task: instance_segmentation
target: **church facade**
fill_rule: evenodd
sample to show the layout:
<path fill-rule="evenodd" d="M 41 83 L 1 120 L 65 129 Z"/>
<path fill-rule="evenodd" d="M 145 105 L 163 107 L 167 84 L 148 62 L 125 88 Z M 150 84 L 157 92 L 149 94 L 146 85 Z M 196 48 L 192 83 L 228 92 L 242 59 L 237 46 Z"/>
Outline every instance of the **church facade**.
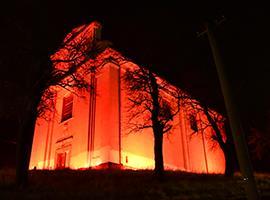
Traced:
<path fill-rule="evenodd" d="M 55 109 L 49 112 L 50 120 L 46 120 L 41 117 L 37 119 L 29 168 L 46 169 L 59 169 L 63 168 L 80 169 L 109 167 L 111 166 L 120 167 L 124 169 L 154 169 L 154 140 L 153 133 L 151 128 L 145 129 L 140 132 L 130 132 L 126 131 L 129 112 L 129 101 L 127 93 L 125 90 L 125 81 L 121 78 L 127 69 L 133 69 L 139 67 L 133 62 L 120 60 L 121 54 L 113 49 L 109 48 L 102 52 L 99 56 L 102 63 L 99 72 L 94 76 L 90 75 L 85 75 L 93 87 L 94 85 L 94 90 L 86 91 L 81 91 L 77 93 L 59 87 L 55 87 L 56 93 L 54 104 Z M 199 129 L 194 134 L 193 122 L 190 117 L 190 108 L 182 106 L 179 112 L 174 119 L 174 127 L 171 133 L 164 134 L 163 149 L 164 165 L 166 169 L 203 173 L 224 173 L 225 167 L 224 155 L 219 147 L 212 148 L 212 144 L 209 138 L 213 131 L 211 127 L 208 127 L 203 130 Z M 100 29 L 100 25 L 95 22 L 88 25 L 85 29 L 89 35 L 96 33 L 97 28 Z M 203 113 L 197 113 L 195 117 L 195 122 L 198 127 L 202 126 L 201 121 L 207 120 Z"/>

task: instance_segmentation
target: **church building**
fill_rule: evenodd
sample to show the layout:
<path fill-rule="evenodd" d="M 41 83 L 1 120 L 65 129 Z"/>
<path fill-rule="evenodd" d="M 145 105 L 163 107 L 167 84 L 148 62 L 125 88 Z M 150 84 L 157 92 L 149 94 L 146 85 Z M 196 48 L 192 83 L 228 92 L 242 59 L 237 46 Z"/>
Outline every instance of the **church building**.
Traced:
<path fill-rule="evenodd" d="M 56 93 L 54 100 L 54 109 L 48 110 L 49 120 L 39 116 L 36 122 L 33 144 L 29 169 L 64 169 L 62 168 L 79 169 L 117 167 L 124 169 L 154 169 L 154 140 L 152 128 L 144 129 L 139 132 L 134 132 L 127 131 L 127 119 L 130 113 L 129 104 L 129 98 L 125 86 L 125 81 L 121 78 L 127 69 L 134 69 L 139 66 L 132 61 L 126 59 L 117 51 L 111 48 L 107 48 L 97 56 L 96 62 L 99 62 L 99 70 L 95 75 L 85 74 L 85 77 L 94 89 L 75 92 L 58 86 L 53 86 Z M 163 134 L 163 148 L 164 168 L 170 170 L 178 170 L 201 173 L 224 173 L 225 167 L 225 161 L 223 153 L 217 144 L 213 149 L 213 142 L 210 138 L 214 131 L 210 126 L 204 129 L 200 129 L 202 122 L 206 122 L 207 118 L 202 112 L 198 113 L 194 117 L 190 112 L 191 108 L 187 106 L 181 106 L 179 113 L 175 116 L 173 121 L 174 127 L 170 133 Z M 101 24 L 95 22 L 74 29 L 78 34 L 72 38 L 68 34 L 64 41 L 75 40 L 82 35 L 89 37 L 89 46 L 95 37 L 100 37 Z"/>

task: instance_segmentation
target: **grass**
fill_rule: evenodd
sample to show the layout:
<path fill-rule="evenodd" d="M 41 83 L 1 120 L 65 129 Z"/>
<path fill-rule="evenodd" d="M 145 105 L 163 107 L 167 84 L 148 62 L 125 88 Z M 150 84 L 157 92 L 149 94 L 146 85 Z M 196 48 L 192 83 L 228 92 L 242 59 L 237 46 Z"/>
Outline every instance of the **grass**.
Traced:
<path fill-rule="evenodd" d="M 56 200 L 65 199 L 83 199 L 120 200 L 124 199 L 133 200 L 160 200 L 158 199 L 167 200 L 208 199 L 245 199 L 245 195 L 243 186 L 243 182 L 239 174 L 232 178 L 227 178 L 220 175 L 211 175 L 187 173 L 174 171 L 167 171 L 164 180 L 160 181 L 154 178 L 152 171 L 142 170 L 135 171 L 129 170 L 92 170 L 78 171 L 74 170 L 52 171 L 30 171 L 30 184 L 27 188 L 21 189 L 15 187 L 14 180 L 14 170 L 0 170 L 0 199 L 21 199 L 36 199 L 41 200 L 58 199 Z M 257 174 L 256 178 L 259 190 L 263 199 L 270 199 L 270 175 L 264 174 Z"/>

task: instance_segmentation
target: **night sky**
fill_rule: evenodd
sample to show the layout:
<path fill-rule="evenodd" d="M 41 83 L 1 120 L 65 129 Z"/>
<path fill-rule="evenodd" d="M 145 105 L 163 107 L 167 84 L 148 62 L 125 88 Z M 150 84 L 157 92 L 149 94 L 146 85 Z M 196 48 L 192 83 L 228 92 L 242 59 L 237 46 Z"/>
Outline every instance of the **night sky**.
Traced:
<path fill-rule="evenodd" d="M 239 5 L 215 4 L 207 5 L 203 2 L 186 5 L 168 4 L 164 5 L 156 3 L 146 5 L 135 2 L 128 5 L 123 3 L 115 4 L 103 2 L 99 4 L 93 1 L 73 1 L 69 3 L 65 1 L 47 1 L 43 3 L 28 0 L 1 7 L 0 57 L 1 73 L 0 85 L 2 90 L 1 101 L 1 138 L 13 138 L 16 127 L 9 126 L 14 122 L 14 115 L 10 114 L 10 109 L 16 112 L 16 105 L 20 95 L 24 93 L 17 86 L 26 84 L 31 78 L 31 74 L 35 69 L 35 65 L 40 63 L 43 56 L 50 52 L 55 52 L 65 35 L 78 25 L 96 20 L 103 24 L 102 38 L 110 41 L 114 44 L 114 48 L 121 52 L 138 64 L 150 67 L 154 71 L 174 84 L 184 89 L 196 98 L 200 99 L 219 111 L 225 113 L 223 100 L 209 45 L 206 35 L 198 38 L 196 33 L 204 30 L 203 25 L 205 21 L 217 19 L 224 14 L 226 21 L 215 30 L 226 66 L 229 70 L 230 79 L 233 84 L 243 119 L 246 124 L 265 130 L 270 119 L 270 110 L 269 103 L 270 99 L 269 84 L 269 63 L 270 45 L 269 10 L 267 6 L 252 4 Z"/>

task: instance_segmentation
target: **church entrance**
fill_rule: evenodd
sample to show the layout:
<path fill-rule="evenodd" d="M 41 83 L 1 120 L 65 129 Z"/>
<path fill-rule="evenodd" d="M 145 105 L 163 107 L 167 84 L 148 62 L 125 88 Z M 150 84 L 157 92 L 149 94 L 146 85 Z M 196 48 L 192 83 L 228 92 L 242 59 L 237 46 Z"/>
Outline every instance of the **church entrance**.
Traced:
<path fill-rule="evenodd" d="M 56 142 L 55 160 L 55 169 L 60 169 L 69 168 L 70 166 L 70 161 L 72 146 L 72 141 L 70 136 L 69 138 L 65 138 L 60 140 Z"/>
<path fill-rule="evenodd" d="M 65 152 L 61 153 L 57 153 L 56 160 L 56 169 L 64 169 L 66 166 L 66 159 L 67 155 L 66 157 L 67 153 Z"/>

